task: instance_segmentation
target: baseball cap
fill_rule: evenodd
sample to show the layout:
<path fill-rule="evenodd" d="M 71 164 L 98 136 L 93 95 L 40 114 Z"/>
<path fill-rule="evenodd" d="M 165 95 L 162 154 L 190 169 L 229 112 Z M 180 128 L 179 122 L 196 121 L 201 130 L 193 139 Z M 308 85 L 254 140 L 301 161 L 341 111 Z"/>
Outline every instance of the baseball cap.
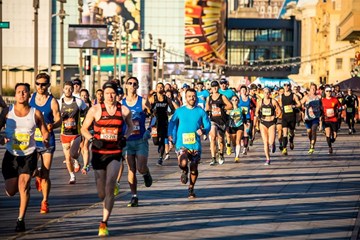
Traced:
<path fill-rule="evenodd" d="M 124 93 L 124 91 L 122 87 L 118 87 L 117 90 L 117 94 L 119 95 L 123 95 Z"/>
<path fill-rule="evenodd" d="M 73 80 L 72 79 L 72 83 L 75 85 L 76 84 L 81 86 L 82 85 L 82 81 L 79 79 L 77 78 Z"/>
<path fill-rule="evenodd" d="M 229 82 L 224 78 L 220 80 L 220 84 L 227 84 Z"/>
<path fill-rule="evenodd" d="M 182 87 L 183 88 L 189 88 L 189 84 L 188 86 L 185 82 Z"/>
<path fill-rule="evenodd" d="M 218 87 L 219 86 L 219 82 L 217 81 L 212 81 L 211 83 L 211 87 L 216 87 L 217 86 Z"/>
<path fill-rule="evenodd" d="M 257 89 L 257 85 L 255 84 L 251 84 L 250 87 L 251 90 L 256 90 Z"/>
<path fill-rule="evenodd" d="M 118 92 L 118 88 L 116 84 L 117 83 L 111 82 L 113 81 L 109 81 L 105 83 L 104 84 L 102 87 L 103 91 L 104 90 L 107 88 L 112 88 L 117 94 Z"/>

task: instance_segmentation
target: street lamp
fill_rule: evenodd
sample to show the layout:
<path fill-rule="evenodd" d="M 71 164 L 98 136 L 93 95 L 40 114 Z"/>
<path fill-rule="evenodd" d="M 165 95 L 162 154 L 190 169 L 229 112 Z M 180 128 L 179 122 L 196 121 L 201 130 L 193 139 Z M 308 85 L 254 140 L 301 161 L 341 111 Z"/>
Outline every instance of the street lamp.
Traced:
<path fill-rule="evenodd" d="M 58 15 L 60 19 L 60 85 L 62 88 L 64 81 L 64 21 L 66 14 L 66 13 L 64 9 L 64 3 L 68 2 L 66 1 L 68 0 L 56 0 L 60 2 L 60 9 Z"/>
<path fill-rule="evenodd" d="M 164 69 L 165 55 L 165 48 L 166 44 L 164 41 L 162 44 L 162 82 L 164 82 Z"/>
<path fill-rule="evenodd" d="M 36 77 L 36 76 L 38 72 L 38 14 L 39 4 L 39 0 L 33 0 L 34 16 L 34 82 Z"/>
<path fill-rule="evenodd" d="M 162 42 L 162 40 L 160 39 L 158 39 L 157 51 L 156 56 L 157 65 L 156 66 L 156 75 L 155 79 L 157 83 L 158 82 L 159 74 L 160 57 Z"/>
<path fill-rule="evenodd" d="M 79 76 L 82 81 L 83 79 L 83 51 L 81 48 L 79 51 Z M 78 0 L 78 5 L 79 17 L 78 21 L 80 25 L 82 22 L 83 5 L 83 0 Z"/>
<path fill-rule="evenodd" d="M 129 22 L 126 22 L 125 25 L 126 38 L 125 53 L 125 67 L 126 65 L 125 79 L 128 79 L 129 71 L 129 65 L 128 60 L 129 60 L 128 56 L 129 52 L 129 36 L 130 26 Z"/>

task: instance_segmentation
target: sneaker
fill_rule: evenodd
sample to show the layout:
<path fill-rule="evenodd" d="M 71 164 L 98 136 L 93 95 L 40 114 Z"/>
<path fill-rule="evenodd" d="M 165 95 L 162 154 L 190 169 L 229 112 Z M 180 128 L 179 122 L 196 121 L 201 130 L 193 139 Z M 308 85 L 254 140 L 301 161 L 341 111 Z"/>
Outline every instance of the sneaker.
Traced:
<path fill-rule="evenodd" d="M 84 175 L 88 175 L 86 174 L 90 171 L 90 167 L 91 166 L 87 165 L 83 167 L 81 171 L 81 173 Z"/>
<path fill-rule="evenodd" d="M 15 232 L 24 232 L 26 231 L 25 224 L 24 220 L 21 220 L 17 219 L 16 225 Z"/>
<path fill-rule="evenodd" d="M 290 144 L 289 145 L 291 150 L 295 149 L 294 148 L 294 143 L 290 142 Z"/>
<path fill-rule="evenodd" d="M 158 167 L 159 166 L 162 166 L 163 164 L 163 159 L 161 158 L 159 158 L 157 162 Z"/>
<path fill-rule="evenodd" d="M 69 184 L 75 184 L 76 182 L 76 180 L 75 175 L 74 177 L 70 177 Z"/>
<path fill-rule="evenodd" d="M 130 207 L 138 207 L 138 198 L 136 197 L 132 197 L 130 201 L 127 206 Z"/>
<path fill-rule="evenodd" d="M 331 139 L 331 143 L 334 143 L 336 139 L 332 136 Z"/>
<path fill-rule="evenodd" d="M 75 159 L 73 163 L 74 171 L 75 173 L 79 172 L 81 167 L 78 161 L 76 160 Z"/>
<path fill-rule="evenodd" d="M 270 165 L 270 160 L 265 160 L 267 161 L 263 164 L 267 166 Z"/>
<path fill-rule="evenodd" d="M 230 156 L 232 152 L 232 148 L 230 147 L 226 147 L 226 153 L 229 157 Z"/>
<path fill-rule="evenodd" d="M 224 164 L 225 160 L 223 155 L 219 155 L 218 161 L 220 165 Z"/>
<path fill-rule="evenodd" d="M 281 143 L 279 146 L 279 150 L 282 151 L 283 149 L 283 147 Z"/>
<path fill-rule="evenodd" d="M 107 226 L 107 224 L 103 222 L 100 222 L 98 236 L 105 237 L 103 236 L 108 236 L 109 234 Z"/>
<path fill-rule="evenodd" d="M 331 146 L 329 149 L 329 154 L 332 154 L 333 152 L 333 148 Z"/>
<path fill-rule="evenodd" d="M 274 142 L 272 145 L 272 150 L 271 148 L 273 154 L 274 152 L 275 154 L 276 148 L 276 146 Z"/>
<path fill-rule="evenodd" d="M 203 140 L 206 141 L 207 139 L 207 135 L 203 135 Z"/>
<path fill-rule="evenodd" d="M 352 130 L 353 133 L 356 133 L 356 131 L 354 127 Z"/>
<path fill-rule="evenodd" d="M 189 199 L 193 199 L 197 197 L 196 196 L 194 192 L 194 189 L 193 188 L 189 188 L 188 191 L 188 197 Z"/>
<path fill-rule="evenodd" d="M 287 148 L 283 148 L 282 153 L 284 155 L 288 155 L 287 150 Z"/>
<path fill-rule="evenodd" d="M 247 155 L 247 149 L 248 148 L 244 147 L 242 153 L 243 155 Z"/>
<path fill-rule="evenodd" d="M 212 166 L 216 165 L 216 160 L 217 159 L 213 158 L 210 163 L 210 166 Z"/>
<path fill-rule="evenodd" d="M 180 179 L 182 184 L 187 184 L 188 180 L 188 173 L 184 171 L 183 171 L 181 175 L 181 179 Z"/>
<path fill-rule="evenodd" d="M 252 138 L 249 142 L 249 145 L 252 146 L 253 146 L 253 140 Z"/>
<path fill-rule="evenodd" d="M 147 173 L 143 175 L 144 181 L 144 183 L 146 187 L 150 187 L 151 186 L 153 181 L 151 176 L 150 172 L 147 172 Z"/>
<path fill-rule="evenodd" d="M 349 129 L 349 135 L 353 134 L 352 133 L 352 129 Z"/>
<path fill-rule="evenodd" d="M 170 158 L 170 157 L 169 153 L 166 153 L 164 160 L 165 161 L 169 160 Z"/>
<path fill-rule="evenodd" d="M 120 192 L 120 183 L 118 182 L 116 182 L 114 189 L 114 196 L 118 195 Z"/>
<path fill-rule="evenodd" d="M 42 187 L 41 182 L 42 182 L 42 178 L 41 178 L 37 176 L 35 180 L 35 184 L 36 188 L 40 193 L 42 191 Z"/>
<path fill-rule="evenodd" d="M 237 157 L 233 160 L 237 163 L 240 161 L 239 157 Z"/>
<path fill-rule="evenodd" d="M 314 152 L 314 148 L 310 148 L 308 152 L 308 154 L 313 154 Z"/>
<path fill-rule="evenodd" d="M 49 213 L 48 202 L 47 201 L 43 201 L 42 200 L 41 205 L 40 213 L 43 214 Z"/>

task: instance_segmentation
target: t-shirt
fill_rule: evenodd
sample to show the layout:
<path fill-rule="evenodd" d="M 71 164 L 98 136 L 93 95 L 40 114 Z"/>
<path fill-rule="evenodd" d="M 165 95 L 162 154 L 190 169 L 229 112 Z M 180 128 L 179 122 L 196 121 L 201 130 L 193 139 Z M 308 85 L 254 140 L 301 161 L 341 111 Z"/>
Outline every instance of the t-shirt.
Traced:
<path fill-rule="evenodd" d="M 338 108 L 341 106 L 337 98 L 333 97 L 329 98 L 331 99 L 323 98 L 322 100 L 323 110 L 323 114 L 325 122 L 337 122 L 338 118 Z"/>
<path fill-rule="evenodd" d="M 224 90 L 220 89 L 217 91 L 221 94 L 226 96 L 227 98 L 227 99 L 231 100 L 232 97 L 236 95 L 234 91 L 230 89 L 226 89 Z"/>
<path fill-rule="evenodd" d="M 198 91 L 196 92 L 197 96 L 197 105 L 202 108 L 205 109 L 206 100 L 210 95 L 208 91 L 206 90 L 201 90 L 203 91 Z"/>

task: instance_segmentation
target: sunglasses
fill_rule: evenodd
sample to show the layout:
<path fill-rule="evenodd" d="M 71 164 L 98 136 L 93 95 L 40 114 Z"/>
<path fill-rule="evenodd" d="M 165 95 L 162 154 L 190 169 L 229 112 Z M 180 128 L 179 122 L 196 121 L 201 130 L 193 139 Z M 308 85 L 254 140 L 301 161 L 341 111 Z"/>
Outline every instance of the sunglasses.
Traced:
<path fill-rule="evenodd" d="M 135 87 L 136 85 L 137 87 L 137 83 L 135 82 L 127 82 L 127 85 L 131 85 Z"/>
<path fill-rule="evenodd" d="M 36 85 L 42 87 L 44 87 L 48 85 L 48 83 L 43 83 L 35 82 Z"/>
<path fill-rule="evenodd" d="M 291 86 L 289 84 L 285 84 L 282 86 Z"/>
<path fill-rule="evenodd" d="M 77 85 L 80 86 L 82 84 L 78 83 L 73 83 L 73 85 Z"/>
<path fill-rule="evenodd" d="M 235 102 L 233 101 L 240 101 L 237 99 L 232 99 L 231 101 Z"/>

